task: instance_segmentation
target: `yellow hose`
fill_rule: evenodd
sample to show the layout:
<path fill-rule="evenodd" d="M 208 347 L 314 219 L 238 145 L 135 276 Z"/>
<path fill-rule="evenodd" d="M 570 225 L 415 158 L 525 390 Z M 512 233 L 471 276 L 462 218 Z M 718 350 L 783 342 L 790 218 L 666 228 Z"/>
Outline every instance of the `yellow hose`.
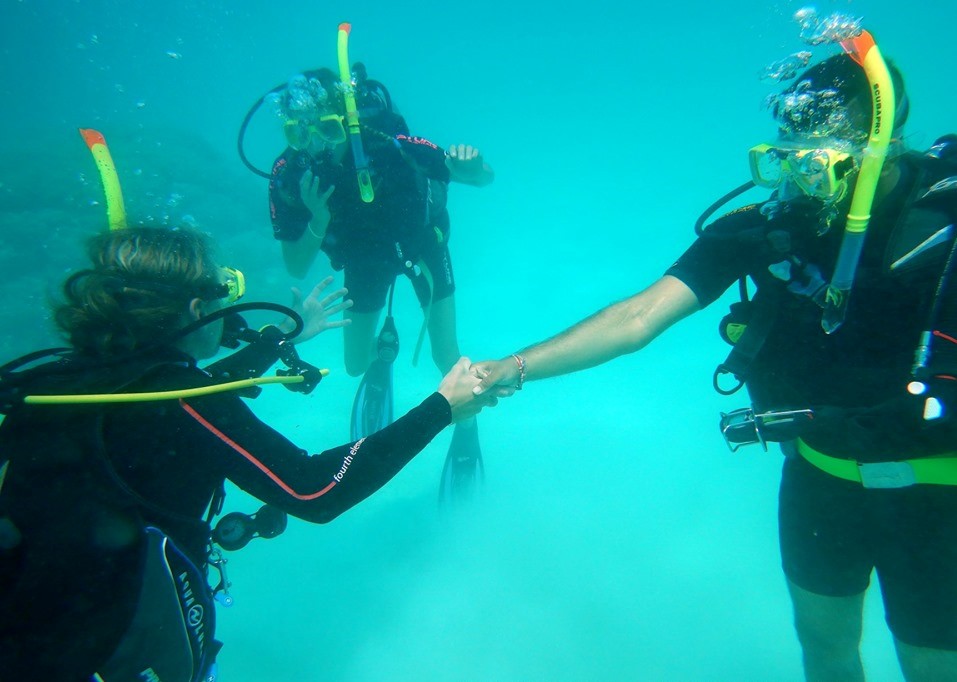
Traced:
<path fill-rule="evenodd" d="M 62 395 L 29 395 L 24 397 L 24 404 L 37 405 L 123 403 L 144 402 L 190 398 L 246 388 L 254 386 L 273 384 L 288 384 L 301 383 L 306 379 L 302 376 L 274 376 L 254 378 L 195 388 L 153 392 Z M 329 373 L 329 369 L 323 369 L 319 371 L 324 377 Z"/>

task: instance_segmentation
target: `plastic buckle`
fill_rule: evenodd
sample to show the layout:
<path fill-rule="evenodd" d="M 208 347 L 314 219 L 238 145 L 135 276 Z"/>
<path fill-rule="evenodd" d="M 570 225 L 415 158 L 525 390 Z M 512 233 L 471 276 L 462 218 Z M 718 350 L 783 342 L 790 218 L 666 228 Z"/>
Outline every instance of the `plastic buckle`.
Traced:
<path fill-rule="evenodd" d="M 863 487 L 871 489 L 892 489 L 912 486 L 917 483 L 916 476 L 910 463 L 905 461 L 895 462 L 867 463 L 857 463 Z"/>

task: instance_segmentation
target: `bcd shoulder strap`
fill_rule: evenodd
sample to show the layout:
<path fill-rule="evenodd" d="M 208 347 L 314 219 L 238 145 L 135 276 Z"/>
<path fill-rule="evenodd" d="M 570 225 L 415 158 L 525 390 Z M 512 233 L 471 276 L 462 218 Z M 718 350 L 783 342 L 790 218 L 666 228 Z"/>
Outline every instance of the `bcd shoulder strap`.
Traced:
<path fill-rule="evenodd" d="M 723 395 L 731 395 L 740 389 L 747 380 L 754 360 L 763 346 L 777 318 L 781 293 L 778 287 L 760 287 L 750 301 L 740 301 L 738 311 L 740 316 L 738 320 L 731 320 L 727 317 L 722 322 L 722 328 L 732 323 L 744 325 L 743 331 L 738 335 L 728 356 L 716 369 L 713 376 L 713 385 L 716 391 Z M 732 388 L 721 388 L 719 379 L 723 375 L 731 375 L 738 381 Z"/>

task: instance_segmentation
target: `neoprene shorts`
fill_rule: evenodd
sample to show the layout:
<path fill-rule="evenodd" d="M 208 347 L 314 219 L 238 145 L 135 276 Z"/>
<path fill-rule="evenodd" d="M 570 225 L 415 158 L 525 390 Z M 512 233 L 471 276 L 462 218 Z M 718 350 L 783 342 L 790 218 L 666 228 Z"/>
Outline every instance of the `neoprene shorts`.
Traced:
<path fill-rule="evenodd" d="M 354 301 L 352 311 L 359 313 L 370 313 L 379 311 L 385 306 L 386 298 L 390 286 L 398 274 L 393 264 L 371 259 L 355 263 L 346 264 L 344 271 L 344 285 L 348 290 L 348 297 Z M 455 289 L 455 284 L 450 255 L 447 242 L 434 243 L 423 253 L 417 265 L 428 272 L 432 285 L 432 303 L 453 295 Z"/>
<path fill-rule="evenodd" d="M 782 562 L 785 574 L 796 585 L 815 594 L 842 597 L 860 594 L 868 587 L 872 571 L 876 568 L 889 628 L 896 638 L 909 645 L 957 651 L 957 485 L 918 485 L 894 489 L 866 489 L 856 483 L 830 476 L 795 454 L 785 459 L 779 498 L 779 525 Z"/>

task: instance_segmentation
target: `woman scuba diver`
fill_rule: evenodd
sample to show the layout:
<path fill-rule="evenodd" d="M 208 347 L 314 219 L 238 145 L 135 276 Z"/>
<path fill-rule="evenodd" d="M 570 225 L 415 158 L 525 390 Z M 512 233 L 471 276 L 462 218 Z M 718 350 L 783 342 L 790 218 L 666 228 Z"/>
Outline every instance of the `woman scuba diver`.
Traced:
<path fill-rule="evenodd" d="M 205 572 L 223 564 L 211 542 L 211 521 L 220 511 L 226 479 L 265 503 L 272 512 L 255 515 L 260 536 L 281 532 L 280 511 L 317 524 L 329 522 L 385 485 L 450 422 L 472 417 L 484 405 L 473 398 L 467 359 L 455 364 L 432 395 L 388 427 L 365 438 L 311 455 L 257 418 L 232 387 L 253 383 L 279 358 L 290 366 L 278 380 L 316 385 L 320 373 L 299 360 L 292 345 L 333 326 L 327 315 L 341 309 L 341 290 L 323 298 L 326 280 L 304 302 L 291 332 L 270 325 L 259 332 L 244 330 L 249 346 L 203 369 L 197 362 L 213 355 L 224 341 L 224 320 L 244 288 L 242 274 L 216 265 L 207 239 L 190 229 L 118 228 L 92 238 L 89 248 L 91 266 L 68 277 L 54 319 L 71 344 L 52 362 L 14 372 L 22 361 L 0 368 L 6 418 L 0 426 L 0 670 L 4 679 L 101 680 L 161 679 L 167 682 L 207 680 L 220 644 L 214 640 L 214 610 Z M 217 533 L 225 543 L 235 527 Z"/>
<path fill-rule="evenodd" d="M 288 273 L 299 278 L 306 276 L 320 250 L 326 253 L 334 269 L 344 271 L 344 283 L 355 303 L 346 314 L 351 323 L 344 328 L 344 356 L 347 373 L 365 377 L 358 390 L 353 411 L 352 436 L 356 439 L 392 421 L 392 363 L 399 348 L 391 311 L 392 291 L 400 275 L 410 278 L 425 317 L 414 355 L 414 362 L 427 330 L 436 368 L 445 373 L 460 355 L 456 332 L 453 270 L 448 243 L 450 232 L 446 198 L 450 181 L 481 187 L 493 182 L 494 174 L 477 149 L 467 145 L 454 145 L 446 151 L 424 138 L 410 135 L 406 122 L 393 108 L 391 96 L 383 84 L 368 77 L 362 63 L 349 64 L 346 46 L 350 26 L 344 23 L 339 30 L 339 74 L 324 68 L 301 73 L 271 91 L 254 105 L 240 130 L 239 155 L 255 173 L 269 176 L 269 205 L 274 237 L 280 242 Z M 243 153 L 243 133 L 254 112 L 265 102 L 271 105 L 282 122 L 287 146 L 267 174 L 250 164 Z M 477 431 L 471 421 L 456 428 L 443 479 L 443 495 L 464 487 L 482 470 Z M 380 316 L 389 301 L 384 328 L 376 339 Z"/>

